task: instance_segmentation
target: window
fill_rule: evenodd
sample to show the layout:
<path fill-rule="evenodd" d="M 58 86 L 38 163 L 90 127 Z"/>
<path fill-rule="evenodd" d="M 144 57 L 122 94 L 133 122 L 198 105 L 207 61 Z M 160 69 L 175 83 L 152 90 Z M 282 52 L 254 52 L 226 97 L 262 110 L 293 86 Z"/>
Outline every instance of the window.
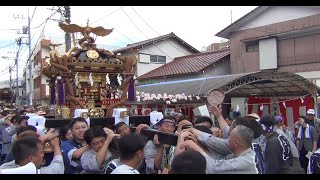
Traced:
<path fill-rule="evenodd" d="M 157 62 L 157 56 L 155 55 L 150 55 L 150 62 L 154 62 L 152 63 Z"/>
<path fill-rule="evenodd" d="M 166 62 L 166 56 L 151 55 L 150 56 L 150 62 L 155 63 L 161 63 L 165 64 Z"/>
<path fill-rule="evenodd" d="M 246 52 L 259 52 L 259 44 L 257 43 L 253 43 L 255 44 L 250 44 L 246 45 Z"/>
<path fill-rule="evenodd" d="M 260 70 L 272 69 L 276 69 L 277 67 L 277 55 L 277 42 L 276 38 L 270 38 L 268 39 L 264 39 L 259 41 L 259 60 Z"/>
<path fill-rule="evenodd" d="M 166 63 L 166 56 L 158 56 L 158 62 L 161 63 Z"/>
<path fill-rule="evenodd" d="M 139 53 L 139 62 L 141 63 L 145 63 L 149 64 L 150 63 L 154 63 L 165 64 L 166 62 L 166 56 L 162 56 L 156 55 L 145 54 Z"/>
<path fill-rule="evenodd" d="M 41 84 L 41 77 L 40 76 L 34 79 L 34 87 L 35 89 L 40 88 Z"/>
<path fill-rule="evenodd" d="M 139 54 L 139 62 L 142 63 L 150 63 L 150 55 L 148 54 Z"/>

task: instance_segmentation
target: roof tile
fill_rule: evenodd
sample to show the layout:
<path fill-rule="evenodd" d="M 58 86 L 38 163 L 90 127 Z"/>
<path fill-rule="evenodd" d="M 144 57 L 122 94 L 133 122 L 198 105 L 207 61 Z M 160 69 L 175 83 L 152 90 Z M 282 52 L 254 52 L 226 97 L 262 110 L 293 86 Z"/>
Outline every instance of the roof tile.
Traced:
<path fill-rule="evenodd" d="M 171 62 L 153 70 L 149 72 L 138 77 L 139 80 L 157 77 L 174 75 L 181 74 L 195 73 L 200 71 L 217 62 L 230 54 L 230 50 L 228 49 L 226 50 L 215 51 L 211 52 L 199 53 L 191 55 L 179 57 L 176 58 Z"/>
<path fill-rule="evenodd" d="M 113 53 L 119 53 L 130 50 L 132 47 L 132 49 L 136 49 L 144 46 L 147 45 L 154 44 L 152 43 L 158 42 L 164 40 L 168 38 L 176 38 L 176 39 L 184 44 L 190 48 L 190 50 L 195 51 L 193 52 L 197 53 L 201 52 L 199 51 L 195 48 L 191 46 L 191 45 L 187 43 L 172 32 L 168 34 L 154 38 L 146 40 L 131 44 L 129 44 L 125 47 L 119 49 L 113 50 Z"/>

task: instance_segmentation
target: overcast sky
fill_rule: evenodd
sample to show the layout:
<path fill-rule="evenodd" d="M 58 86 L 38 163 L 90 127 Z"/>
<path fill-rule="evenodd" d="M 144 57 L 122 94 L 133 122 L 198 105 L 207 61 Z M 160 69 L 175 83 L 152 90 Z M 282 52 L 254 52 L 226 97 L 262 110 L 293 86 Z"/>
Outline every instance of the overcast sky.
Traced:
<path fill-rule="evenodd" d="M 231 10 L 232 12 L 232 22 L 236 21 L 257 6 L 159 6 L 98 6 L 71 6 L 71 22 L 82 26 L 86 26 L 88 18 L 90 26 L 102 26 L 106 28 L 114 28 L 114 31 L 109 35 L 105 37 L 98 37 L 95 43 L 112 46 L 123 47 L 128 44 L 152 38 L 173 32 L 182 39 L 194 47 L 199 50 L 215 42 L 220 42 L 221 38 L 213 36 L 231 23 Z M 33 49 L 44 27 L 44 38 L 50 39 L 55 43 L 64 43 L 64 32 L 58 26 L 58 21 L 50 20 L 46 23 L 42 23 L 56 10 L 51 10 L 53 7 L 39 6 L 35 10 L 35 6 L 13 7 L 8 6 L 6 7 L 1 6 L 0 11 L 1 21 L 2 25 L 0 29 L 0 58 L 1 62 L 0 71 L 0 81 L 9 78 L 8 66 L 13 63 L 18 47 L 15 43 L 2 49 L 5 46 L 15 42 L 15 38 L 28 36 L 21 34 L 17 34 L 18 29 L 27 24 L 27 19 L 19 19 L 13 17 L 28 18 L 28 9 L 30 18 L 35 11 L 31 24 L 32 49 Z M 19 62 L 19 75 L 22 75 L 22 71 L 26 63 L 28 56 L 28 47 L 23 44 Z M 56 13 L 50 19 L 60 19 L 61 14 Z M 1 58 L 3 56 L 12 57 L 5 60 Z M 22 41 L 27 42 L 26 37 Z M 15 78 L 15 72 L 13 72 L 13 78 Z M 76 35 L 77 39 L 81 35 Z M 53 8 L 57 9 L 57 5 Z"/>

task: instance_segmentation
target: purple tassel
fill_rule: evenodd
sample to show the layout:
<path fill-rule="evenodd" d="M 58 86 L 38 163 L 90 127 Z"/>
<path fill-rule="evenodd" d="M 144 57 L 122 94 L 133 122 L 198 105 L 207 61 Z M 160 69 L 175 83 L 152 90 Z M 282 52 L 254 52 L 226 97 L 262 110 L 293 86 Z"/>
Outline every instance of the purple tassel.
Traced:
<path fill-rule="evenodd" d="M 62 80 L 58 80 L 58 99 L 59 105 L 63 105 L 64 103 L 64 91 L 63 84 Z"/>
<path fill-rule="evenodd" d="M 56 97 L 55 86 L 53 85 L 50 86 L 50 90 L 51 92 L 50 93 L 51 97 L 50 104 L 53 105 L 55 104 L 55 97 L 56 99 L 55 95 Z"/>
<path fill-rule="evenodd" d="M 67 91 L 66 86 L 67 85 L 63 84 L 63 91 L 65 92 L 64 97 L 64 98 L 63 102 L 66 103 L 67 96 L 68 92 L 67 93 L 66 89 Z"/>
<path fill-rule="evenodd" d="M 130 81 L 128 92 L 128 100 L 131 101 L 135 101 L 135 94 L 134 81 L 132 78 Z"/>

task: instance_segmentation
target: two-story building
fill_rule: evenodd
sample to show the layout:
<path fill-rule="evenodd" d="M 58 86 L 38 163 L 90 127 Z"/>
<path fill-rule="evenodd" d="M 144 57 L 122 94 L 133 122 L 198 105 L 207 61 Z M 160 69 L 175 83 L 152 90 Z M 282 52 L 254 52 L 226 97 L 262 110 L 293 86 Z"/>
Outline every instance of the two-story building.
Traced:
<path fill-rule="evenodd" d="M 171 71 L 170 82 L 165 82 L 166 74 L 160 71 L 162 68 L 150 72 L 140 77 L 141 82 L 146 83 L 137 87 L 138 91 L 153 94 L 165 94 L 177 95 L 182 93 L 192 96 L 192 101 L 201 98 L 202 103 L 206 103 L 210 90 L 215 89 L 222 89 L 226 94 L 226 98 L 224 102 L 224 107 L 230 106 L 229 100 L 234 110 L 239 109 L 242 115 L 248 113 L 255 112 L 260 115 L 267 114 L 279 114 L 283 115 L 288 126 L 293 128 L 293 124 L 301 114 L 305 114 L 307 108 L 317 108 L 315 101 L 319 87 L 312 83 L 312 79 L 320 79 L 319 74 L 320 64 L 319 60 L 320 55 L 317 44 L 318 43 L 320 23 L 320 7 L 283 7 L 258 7 L 224 29 L 215 35 L 228 39 L 230 46 L 230 58 L 229 75 L 220 75 L 216 74 L 208 77 L 195 77 L 191 76 L 185 80 L 177 79 L 181 70 L 179 70 L 173 66 L 165 68 Z M 148 75 L 154 74 L 151 84 L 147 84 Z M 182 66 L 186 73 L 189 69 Z M 174 65 L 174 61 L 170 64 Z M 192 65 L 196 66 L 200 63 Z M 162 79 L 161 83 L 158 79 Z"/>
<path fill-rule="evenodd" d="M 230 40 L 230 47 L 231 54 L 230 58 L 231 64 L 231 74 L 252 72 L 269 69 L 274 69 L 278 71 L 297 73 L 307 78 L 313 79 L 320 86 L 320 46 L 318 45 L 320 38 L 320 7 L 314 6 L 262 6 L 255 9 L 247 14 L 215 35 Z"/>
<path fill-rule="evenodd" d="M 320 82 L 320 7 L 316 6 L 260 6 L 233 23 L 216 34 L 216 36 L 229 39 L 230 43 L 230 73 L 235 74 L 271 70 L 271 72 L 284 72 L 295 73 L 308 79 L 319 86 Z M 298 99 L 296 103 L 279 103 L 282 115 L 286 116 L 290 121 L 295 120 L 299 114 L 305 114 L 306 110 L 306 106 L 304 101 Z M 233 107 L 237 104 L 254 103 L 259 103 L 251 109 L 252 112 L 265 113 L 270 113 L 273 108 L 269 100 L 265 101 L 266 105 L 262 106 L 263 102 L 253 97 L 251 98 L 234 98 Z M 287 88 L 289 87 L 279 85 L 278 87 L 269 88 L 268 91 L 272 91 L 276 88 Z M 254 85 L 252 87 L 264 86 L 264 84 Z M 294 87 L 290 87 L 289 91 L 295 91 Z M 317 94 L 311 94 L 315 98 Z M 281 102 L 279 99 L 275 101 Z M 295 107 L 298 103 L 299 107 Z"/>
<path fill-rule="evenodd" d="M 130 54 L 130 50 L 132 49 L 136 50 L 135 54 L 138 58 L 137 68 L 137 72 L 136 76 L 138 77 L 144 74 L 172 61 L 177 57 L 190 55 L 201 52 L 199 51 L 173 33 L 170 33 L 165 35 L 143 41 L 131 44 L 129 44 L 125 47 L 119 49 L 113 50 L 114 55 L 119 53 L 124 56 Z"/>
<path fill-rule="evenodd" d="M 57 47 L 57 45 L 52 43 L 51 40 L 46 39 L 42 39 L 36 46 L 33 54 L 31 57 L 31 61 L 32 65 L 31 70 L 31 75 L 30 77 L 29 69 L 23 74 L 27 77 L 22 78 L 27 80 L 26 81 L 26 95 L 29 99 L 29 103 L 31 100 L 33 105 L 49 105 L 49 101 L 50 92 L 48 84 L 49 83 L 49 79 L 41 73 L 41 71 L 43 67 L 43 63 L 47 61 L 48 63 L 49 61 L 49 54 L 50 52 L 54 47 L 61 55 L 65 53 L 65 45 L 61 45 L 60 43 Z M 29 83 L 29 78 L 33 79 L 32 80 L 31 87 Z"/>

